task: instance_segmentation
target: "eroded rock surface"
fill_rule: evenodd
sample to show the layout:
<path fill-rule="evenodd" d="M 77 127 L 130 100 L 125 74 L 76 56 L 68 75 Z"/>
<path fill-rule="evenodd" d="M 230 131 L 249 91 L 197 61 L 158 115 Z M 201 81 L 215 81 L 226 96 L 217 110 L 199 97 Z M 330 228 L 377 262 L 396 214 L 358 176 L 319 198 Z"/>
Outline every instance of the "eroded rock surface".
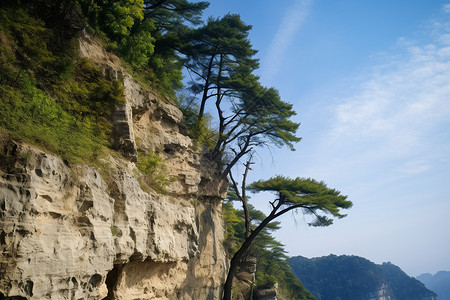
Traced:
<path fill-rule="evenodd" d="M 191 139 L 182 133 L 182 113 L 174 106 L 158 99 L 154 93 L 143 88 L 123 70 L 118 59 L 106 51 L 92 38 L 86 35 L 80 40 L 80 54 L 96 63 L 104 72 L 105 76 L 123 81 L 127 102 L 117 106 L 114 121 L 113 146 L 124 155 L 111 155 L 102 159 L 101 166 L 96 168 L 84 165 L 71 166 L 61 159 L 28 145 L 14 142 L 3 136 L 0 140 L 0 298 L 24 299 L 219 299 L 226 271 L 226 260 L 223 245 L 223 223 L 221 211 L 221 200 L 225 195 L 227 186 L 214 163 L 204 158 L 194 147 Z M 174 179 L 166 189 L 167 193 L 158 193 L 142 186 L 135 163 L 140 153 L 153 152 L 163 157 L 167 168 L 167 176 Z"/>

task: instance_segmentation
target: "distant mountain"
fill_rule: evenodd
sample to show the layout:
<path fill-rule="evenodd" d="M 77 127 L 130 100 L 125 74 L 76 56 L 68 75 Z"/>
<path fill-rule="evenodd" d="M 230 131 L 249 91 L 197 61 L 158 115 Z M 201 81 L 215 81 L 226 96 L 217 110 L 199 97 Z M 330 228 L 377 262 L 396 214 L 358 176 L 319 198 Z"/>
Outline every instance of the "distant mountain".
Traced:
<path fill-rule="evenodd" d="M 423 283 L 409 276 L 398 267 L 390 263 L 385 263 L 378 265 L 364 258 L 356 256 L 341 256 L 331 255 L 329 256 L 309 259 L 301 256 L 293 257 L 288 260 L 291 263 L 293 272 L 310 292 L 319 300 L 429 300 L 436 300 L 438 295 L 427 289 Z"/>
<path fill-rule="evenodd" d="M 450 271 L 440 271 L 434 275 L 434 276 L 428 273 L 417 276 L 416 278 L 423 283 L 429 289 L 437 293 L 438 297 L 438 300 L 450 300 Z"/>

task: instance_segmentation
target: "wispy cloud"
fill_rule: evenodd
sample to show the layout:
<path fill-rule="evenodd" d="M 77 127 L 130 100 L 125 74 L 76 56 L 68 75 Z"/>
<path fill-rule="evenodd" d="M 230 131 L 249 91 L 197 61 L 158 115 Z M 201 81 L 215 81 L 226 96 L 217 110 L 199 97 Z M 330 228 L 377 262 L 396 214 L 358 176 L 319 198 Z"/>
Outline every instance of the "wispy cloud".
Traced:
<path fill-rule="evenodd" d="M 443 6 L 443 11 L 447 13 L 450 13 L 450 4 L 447 4 Z"/>
<path fill-rule="evenodd" d="M 327 138 L 328 142 L 333 145 L 340 145 L 344 148 L 349 147 L 360 148 L 354 145 L 364 145 L 364 150 L 357 154 L 370 161 L 373 156 L 384 159 L 395 159 L 403 165 L 397 166 L 399 173 L 419 173 L 429 170 L 429 165 L 446 154 L 449 149 L 450 115 L 450 54 L 449 37 L 450 27 L 439 22 L 439 29 L 433 28 L 434 36 L 425 42 L 409 41 L 401 38 L 396 55 L 392 54 L 384 57 L 385 64 L 375 67 L 370 78 L 360 84 L 359 88 L 354 95 L 347 98 L 338 104 L 330 107 L 333 118 L 332 127 Z"/>
<path fill-rule="evenodd" d="M 298 151 L 283 163 L 283 170 L 291 176 L 309 176 L 322 180 L 345 193 L 354 204 L 348 216 L 328 229 L 319 232 L 312 229 L 303 232 L 301 241 L 308 240 L 307 244 L 292 240 L 293 230 L 284 226 L 276 235 L 287 244 L 287 250 L 293 255 L 299 254 L 312 257 L 333 253 L 361 255 L 377 262 L 390 260 L 401 266 L 411 275 L 428 270 L 436 270 L 447 263 L 450 241 L 441 238 L 450 224 L 448 216 L 450 190 L 447 183 L 450 173 L 450 30 L 448 15 L 430 21 L 427 32 L 413 34 L 416 39 L 404 38 L 399 40 L 397 46 L 387 53 L 376 55 L 378 64 L 345 81 L 350 83 L 343 88 L 341 83 L 334 85 L 342 88 L 329 93 L 327 89 L 318 99 L 339 99 L 325 110 L 319 105 L 312 108 L 308 113 L 309 128 L 314 127 L 314 133 L 304 140 Z M 432 259 L 422 264 L 415 263 L 431 256 L 429 244 L 434 244 Z M 382 250 L 372 245 L 387 243 L 391 246 Z M 303 151 L 313 154 L 303 158 Z M 450 4 L 442 12 L 450 11 Z"/>
<path fill-rule="evenodd" d="M 296 33 L 298 32 L 308 15 L 312 4 L 313 0 L 296 0 L 294 4 L 290 7 L 288 9 L 278 29 L 276 34 L 271 43 L 267 55 L 264 60 L 262 68 L 263 77 L 269 81 L 275 77 L 280 70 L 286 50 L 288 49 L 294 38 Z"/>

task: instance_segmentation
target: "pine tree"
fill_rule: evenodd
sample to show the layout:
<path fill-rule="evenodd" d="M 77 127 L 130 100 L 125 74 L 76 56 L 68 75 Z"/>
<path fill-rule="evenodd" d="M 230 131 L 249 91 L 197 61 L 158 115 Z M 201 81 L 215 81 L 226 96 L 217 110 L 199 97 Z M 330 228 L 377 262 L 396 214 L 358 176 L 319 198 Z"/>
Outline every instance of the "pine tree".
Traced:
<path fill-rule="evenodd" d="M 224 287 L 224 300 L 231 300 L 232 281 L 236 270 L 240 263 L 242 258 L 252 244 L 256 237 L 274 220 L 280 216 L 290 211 L 300 209 L 305 213 L 313 215 L 313 221 L 309 224 L 312 226 L 330 226 L 334 221 L 326 215 L 330 215 L 333 217 L 342 218 L 346 216 L 339 211 L 342 209 L 347 209 L 352 206 L 352 202 L 347 200 L 347 196 L 343 195 L 337 190 L 328 188 L 324 182 L 319 182 L 310 178 L 298 178 L 293 179 L 281 176 L 277 176 L 267 180 L 262 180 L 255 182 L 248 186 L 248 189 L 255 192 L 266 191 L 270 191 L 275 193 L 276 197 L 273 201 L 269 201 L 272 208 L 271 213 L 263 220 L 259 224 L 244 241 L 239 249 L 232 257 L 228 274 Z"/>

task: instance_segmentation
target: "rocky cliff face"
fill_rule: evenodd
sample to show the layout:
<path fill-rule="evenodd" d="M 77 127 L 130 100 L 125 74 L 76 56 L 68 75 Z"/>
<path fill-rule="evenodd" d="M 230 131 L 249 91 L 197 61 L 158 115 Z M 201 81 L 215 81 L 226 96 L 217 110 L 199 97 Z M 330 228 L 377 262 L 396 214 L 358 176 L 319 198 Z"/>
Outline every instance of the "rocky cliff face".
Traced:
<path fill-rule="evenodd" d="M 181 112 L 174 106 L 158 99 L 152 92 L 143 88 L 121 67 L 118 59 L 104 50 L 94 39 L 86 35 L 80 41 L 80 54 L 97 64 L 108 78 L 122 80 L 127 102 L 117 105 L 114 120 L 113 146 L 124 155 L 110 155 L 101 160 L 102 168 L 95 168 L 84 165 L 71 166 L 61 159 L 29 145 L 13 142 L 3 135 L 0 139 L 0 299 L 219 299 L 227 265 L 222 245 L 223 231 L 221 200 L 225 195 L 228 185 L 221 178 L 216 166 L 194 150 L 192 142 L 183 132 Z M 157 193 L 150 188 L 143 188 L 139 181 L 140 175 L 134 163 L 139 151 L 156 153 L 165 159 L 168 176 L 174 179 L 163 194 Z"/>
<path fill-rule="evenodd" d="M 371 293 L 368 296 L 368 300 L 391 300 L 396 298 L 392 295 L 392 292 L 387 284 L 382 284 L 378 291 Z"/>

